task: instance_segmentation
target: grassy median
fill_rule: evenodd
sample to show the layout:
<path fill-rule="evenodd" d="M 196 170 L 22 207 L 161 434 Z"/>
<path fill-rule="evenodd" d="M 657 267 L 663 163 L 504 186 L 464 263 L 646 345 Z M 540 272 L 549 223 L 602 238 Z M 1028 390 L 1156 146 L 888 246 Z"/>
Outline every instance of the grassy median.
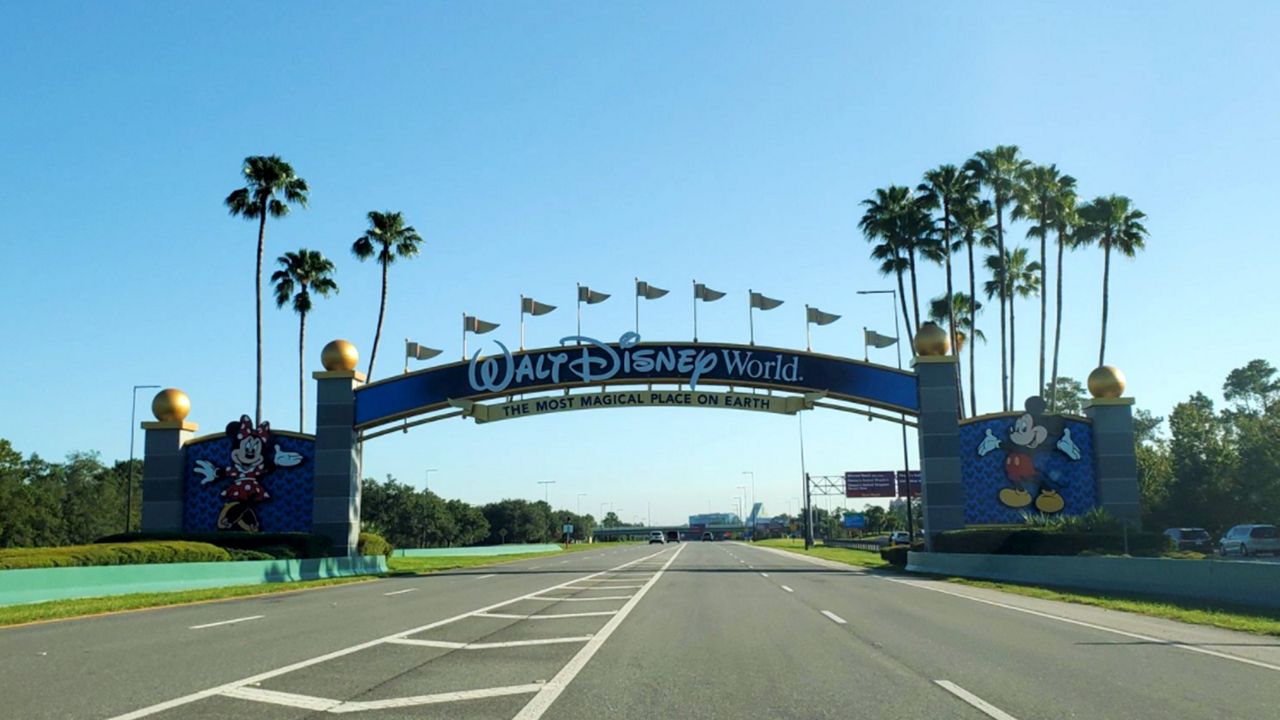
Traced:
<path fill-rule="evenodd" d="M 388 565 L 390 572 L 385 575 L 372 575 L 278 583 L 268 583 L 172 592 L 143 593 L 105 597 L 65 600 L 0 607 L 0 626 L 7 626 L 104 614 L 301 591 L 346 584 L 371 581 L 387 576 L 425 574 L 454 569 L 499 564 L 536 557 L 557 557 L 567 551 L 548 553 L 528 553 L 494 556 L 476 556 L 429 558 L 389 558 Z M 622 543 L 569 545 L 568 552 L 608 548 Z"/>
<path fill-rule="evenodd" d="M 816 545 L 809 550 L 805 550 L 803 540 L 795 539 L 772 539 L 755 541 L 753 545 L 781 549 L 809 556 L 833 561 L 855 566 L 877 569 L 892 569 L 891 565 L 880 557 L 878 552 L 863 550 Z"/>

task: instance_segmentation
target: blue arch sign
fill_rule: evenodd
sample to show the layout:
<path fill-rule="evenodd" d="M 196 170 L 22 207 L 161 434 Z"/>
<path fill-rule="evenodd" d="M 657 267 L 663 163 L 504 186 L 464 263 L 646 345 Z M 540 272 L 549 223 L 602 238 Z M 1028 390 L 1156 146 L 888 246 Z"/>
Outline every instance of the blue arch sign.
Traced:
<path fill-rule="evenodd" d="M 355 427 L 361 430 L 406 417 L 449 407 L 451 400 L 479 400 L 513 394 L 582 387 L 660 383 L 689 385 L 692 390 L 704 385 L 754 387 L 801 393 L 824 392 L 828 397 L 913 415 L 918 414 L 917 381 L 913 373 L 835 356 L 756 346 L 700 343 L 641 343 L 638 334 L 626 333 L 615 344 L 577 336 L 563 338 L 559 347 L 512 353 L 499 341 L 500 353 L 483 357 L 478 350 L 469 360 L 389 378 L 355 390 Z"/>

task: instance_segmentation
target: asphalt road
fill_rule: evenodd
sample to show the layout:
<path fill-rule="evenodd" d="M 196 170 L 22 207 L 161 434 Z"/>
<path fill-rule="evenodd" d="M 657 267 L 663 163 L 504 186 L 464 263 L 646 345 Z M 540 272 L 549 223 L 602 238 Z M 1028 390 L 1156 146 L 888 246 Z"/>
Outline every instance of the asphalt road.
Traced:
<path fill-rule="evenodd" d="M 0 630 L 0 718 L 285 719 L 341 714 L 367 718 L 620 718 L 893 718 L 897 720 L 1047 718 L 1280 718 L 1280 644 L 1277 640 L 825 564 L 777 551 L 732 542 L 603 549 L 420 577 L 398 578 L 305 592 L 82 619 Z"/>

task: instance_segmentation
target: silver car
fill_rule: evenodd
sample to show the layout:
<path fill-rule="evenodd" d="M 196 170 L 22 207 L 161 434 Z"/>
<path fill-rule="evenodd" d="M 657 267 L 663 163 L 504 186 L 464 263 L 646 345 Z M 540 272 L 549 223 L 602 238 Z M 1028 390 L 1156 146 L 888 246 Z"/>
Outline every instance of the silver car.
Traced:
<path fill-rule="evenodd" d="M 1232 527 L 1219 541 L 1219 553 L 1223 556 L 1234 553 L 1247 556 L 1263 553 L 1274 555 L 1280 554 L 1280 533 L 1275 525 L 1255 524 L 1246 524 Z"/>

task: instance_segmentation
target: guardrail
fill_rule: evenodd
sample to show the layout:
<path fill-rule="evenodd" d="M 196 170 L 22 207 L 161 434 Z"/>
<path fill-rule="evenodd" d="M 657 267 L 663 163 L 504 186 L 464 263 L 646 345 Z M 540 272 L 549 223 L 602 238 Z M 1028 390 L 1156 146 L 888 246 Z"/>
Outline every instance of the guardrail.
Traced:
<path fill-rule="evenodd" d="M 889 544 L 887 542 L 863 541 L 848 539 L 822 539 L 824 545 L 835 547 L 864 550 L 876 552 Z"/>
<path fill-rule="evenodd" d="M 0 606 L 69 599 L 184 590 L 353 576 L 387 572 L 386 558 L 382 556 L 355 556 L 307 559 L 182 563 L 17 569 L 0 571 Z"/>
<path fill-rule="evenodd" d="M 1078 589 L 1108 591 L 1230 603 L 1257 607 L 1280 608 L 1280 564 L 1158 558 L 1027 556 L 909 552 L 907 571 Z"/>
<path fill-rule="evenodd" d="M 445 557 L 468 556 L 496 556 L 514 554 L 557 552 L 561 550 L 561 546 L 554 544 L 511 544 L 509 545 L 454 547 L 440 548 L 416 548 L 396 549 L 392 555 L 396 557 Z"/>

